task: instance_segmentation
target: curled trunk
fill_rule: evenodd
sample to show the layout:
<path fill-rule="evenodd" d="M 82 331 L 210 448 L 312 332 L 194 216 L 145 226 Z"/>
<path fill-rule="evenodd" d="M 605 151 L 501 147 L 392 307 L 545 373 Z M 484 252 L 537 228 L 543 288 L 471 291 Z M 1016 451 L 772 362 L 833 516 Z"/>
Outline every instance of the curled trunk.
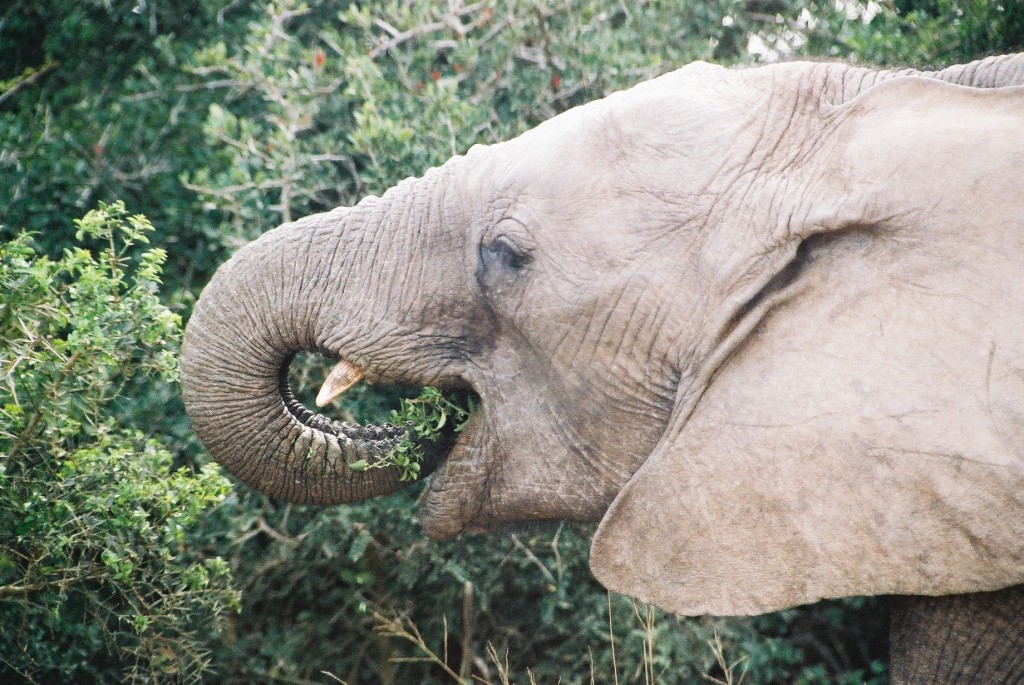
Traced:
<path fill-rule="evenodd" d="M 342 237 L 346 222 L 352 222 L 353 210 L 336 210 L 275 229 L 244 248 L 218 270 L 196 305 L 186 332 L 181 358 L 181 380 L 186 408 L 200 439 L 211 455 L 239 478 L 271 496 L 302 503 L 337 504 L 391 493 L 404 486 L 395 467 L 355 471 L 348 466 L 360 459 L 372 464 L 389 453 L 405 433 L 404 427 L 351 425 L 314 413 L 297 401 L 288 386 L 288 366 L 298 350 L 315 351 L 332 357 L 342 355 L 341 349 L 331 349 L 328 331 L 341 318 L 356 315 L 345 310 L 338 272 L 351 266 L 325 263 Z M 428 447 L 422 475 L 429 473 L 440 458 L 443 446 Z"/>

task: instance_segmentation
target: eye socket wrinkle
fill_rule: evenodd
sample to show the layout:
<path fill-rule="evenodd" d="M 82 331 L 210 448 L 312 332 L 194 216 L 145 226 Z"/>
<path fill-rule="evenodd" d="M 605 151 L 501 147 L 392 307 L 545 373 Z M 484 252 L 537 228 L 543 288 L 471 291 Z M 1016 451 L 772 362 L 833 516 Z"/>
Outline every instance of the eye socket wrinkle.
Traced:
<path fill-rule="evenodd" d="M 517 272 L 523 270 L 532 260 L 531 256 L 517 247 L 505 237 L 500 237 L 481 247 L 481 260 L 485 269 L 499 267 L 507 271 Z"/>

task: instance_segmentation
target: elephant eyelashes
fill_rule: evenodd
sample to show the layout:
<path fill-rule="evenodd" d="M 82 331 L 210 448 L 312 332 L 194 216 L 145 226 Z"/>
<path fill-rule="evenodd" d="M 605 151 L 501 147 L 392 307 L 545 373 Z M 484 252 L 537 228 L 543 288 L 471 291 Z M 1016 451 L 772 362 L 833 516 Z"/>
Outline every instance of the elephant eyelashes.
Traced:
<path fill-rule="evenodd" d="M 531 262 L 531 257 L 511 243 L 508 239 L 501 237 L 481 247 L 481 261 L 484 271 L 488 272 L 498 269 L 509 272 L 517 272 L 522 270 Z"/>

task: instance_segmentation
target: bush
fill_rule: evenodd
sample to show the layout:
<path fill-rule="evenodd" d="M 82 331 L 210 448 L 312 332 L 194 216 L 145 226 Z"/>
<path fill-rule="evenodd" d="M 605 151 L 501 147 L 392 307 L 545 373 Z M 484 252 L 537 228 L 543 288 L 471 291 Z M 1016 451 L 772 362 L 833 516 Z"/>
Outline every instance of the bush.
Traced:
<path fill-rule="evenodd" d="M 175 380 L 180 321 L 155 298 L 164 254 L 156 248 L 133 253 L 152 229 L 143 216 L 128 216 L 120 203 L 89 212 L 77 225 L 79 239 L 96 246 L 95 252 L 72 247 L 57 261 L 38 255 L 27 233 L 0 247 L 0 289 L 8 294 L 0 312 L 0 338 L 6 342 L 0 361 L 0 633 L 0 679 L 9 682 L 17 678 L 32 682 L 197 680 L 210 661 L 208 644 L 226 607 L 237 605 L 224 561 L 216 557 L 200 558 L 183 545 L 187 530 L 228 492 L 229 483 L 210 466 L 197 473 L 172 468 L 172 455 L 139 426 L 128 425 L 117 417 L 130 398 L 124 392 L 137 378 L 151 376 L 166 382 Z"/>

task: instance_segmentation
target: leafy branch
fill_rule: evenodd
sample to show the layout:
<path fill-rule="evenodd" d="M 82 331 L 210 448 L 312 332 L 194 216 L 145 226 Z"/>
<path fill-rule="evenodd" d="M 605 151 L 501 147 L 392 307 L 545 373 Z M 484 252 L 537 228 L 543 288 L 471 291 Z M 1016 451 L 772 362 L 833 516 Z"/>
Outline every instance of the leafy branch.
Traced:
<path fill-rule="evenodd" d="M 364 471 L 370 468 L 396 467 L 401 469 L 401 481 L 411 481 L 419 477 L 424 455 L 422 445 L 423 441 L 436 442 L 441 438 L 442 428 L 453 423 L 455 432 L 461 432 L 470 415 L 476 409 L 472 398 L 468 399 L 466 408 L 448 398 L 437 388 L 425 387 L 416 399 L 402 399 L 400 409 L 392 411 L 392 423 L 406 426 L 406 434 L 388 454 L 372 463 L 366 460 L 358 460 L 349 465 L 353 470 Z"/>

